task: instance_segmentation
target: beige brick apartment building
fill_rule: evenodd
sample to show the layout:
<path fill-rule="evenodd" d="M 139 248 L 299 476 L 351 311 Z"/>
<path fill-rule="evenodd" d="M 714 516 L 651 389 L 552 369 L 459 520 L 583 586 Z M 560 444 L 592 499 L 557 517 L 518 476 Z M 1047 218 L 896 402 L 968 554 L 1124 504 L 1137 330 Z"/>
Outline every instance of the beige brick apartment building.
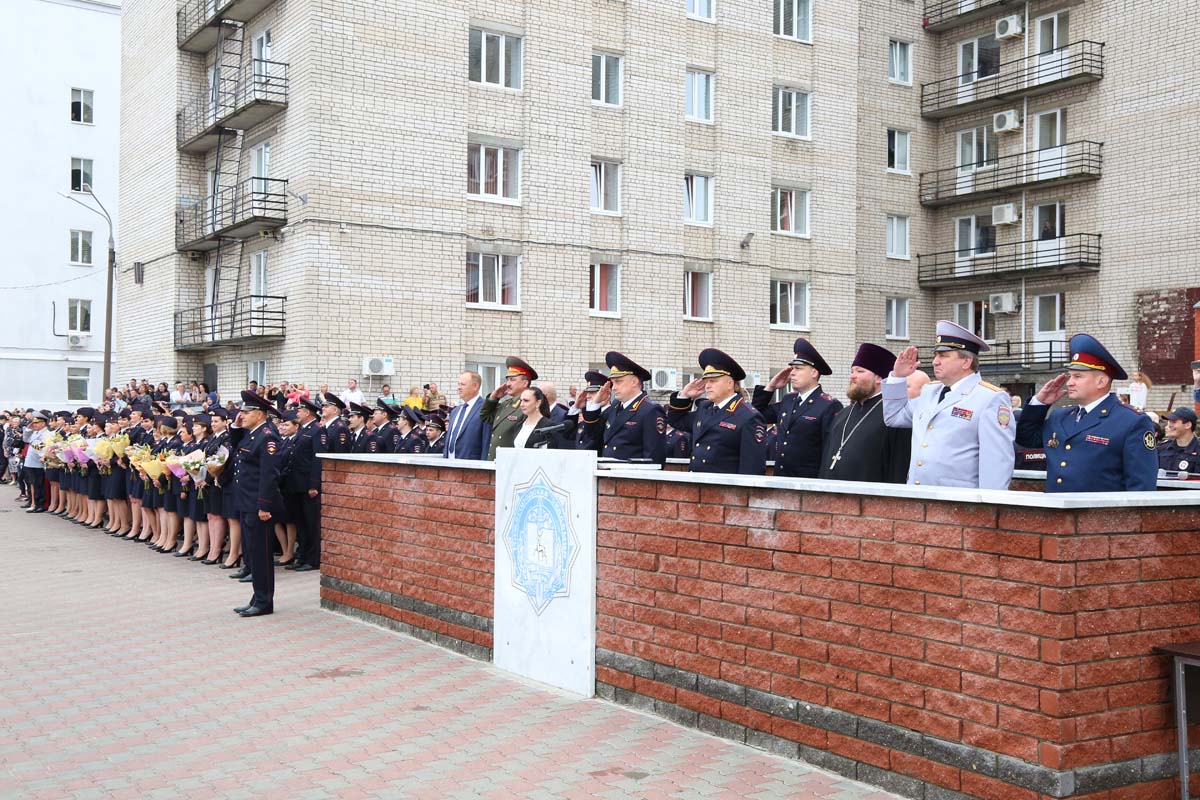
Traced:
<path fill-rule="evenodd" d="M 516 352 L 564 385 L 612 348 L 661 370 L 661 387 L 686 379 L 701 348 L 720 345 L 766 381 L 802 330 L 842 374 L 859 340 L 928 346 L 935 318 L 956 318 L 997 343 L 991 374 L 1016 386 L 1040 380 L 1061 357 L 1070 331 L 1093 331 L 1131 368 L 1139 364 L 1139 294 L 1200 286 L 1190 202 L 1199 181 L 1186 156 L 1197 145 L 1197 57 L 1176 3 L 965 0 L 617 0 L 414 3 L 410 0 L 127 0 L 124 13 L 118 377 L 209 377 L 228 393 L 250 377 L 342 385 L 350 375 L 403 389 L 433 379 L 448 385 L 465 363 L 489 368 Z M 840 394 L 841 374 L 826 385 Z"/>

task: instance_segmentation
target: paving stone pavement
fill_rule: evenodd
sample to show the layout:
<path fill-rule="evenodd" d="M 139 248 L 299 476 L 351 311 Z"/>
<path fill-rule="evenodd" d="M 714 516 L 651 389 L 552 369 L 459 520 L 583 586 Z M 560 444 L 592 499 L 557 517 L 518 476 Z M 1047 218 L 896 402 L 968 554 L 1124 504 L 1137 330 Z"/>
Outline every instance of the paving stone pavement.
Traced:
<path fill-rule="evenodd" d="M 833 774 L 598 700 L 583 700 L 509 675 L 487 664 L 319 609 L 318 575 L 278 571 L 275 615 L 260 619 L 240 619 L 230 610 L 249 598 L 249 587 L 226 579 L 228 572 L 164 555 L 49 516 L 19 512 L 8 486 L 0 494 L 0 562 L 4 567 L 0 614 L 0 798 L 205 798 L 532 798 L 792 798 L 796 800 L 890 800 L 896 796 Z"/>

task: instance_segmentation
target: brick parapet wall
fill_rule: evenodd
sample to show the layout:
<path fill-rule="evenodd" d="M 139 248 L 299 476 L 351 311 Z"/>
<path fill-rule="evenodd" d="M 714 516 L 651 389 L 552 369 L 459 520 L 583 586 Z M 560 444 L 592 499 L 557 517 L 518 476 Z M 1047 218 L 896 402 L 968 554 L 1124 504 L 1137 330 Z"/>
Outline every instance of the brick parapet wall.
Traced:
<path fill-rule="evenodd" d="M 745 742 L 810 761 L 904 794 L 924 798 L 1168 797 L 1174 770 L 1167 662 L 1151 652 L 1155 645 L 1200 637 L 1200 511 L 1166 508 L 1058 509 L 705 484 L 645 476 L 601 478 L 598 503 L 597 694 Z M 494 475 L 490 471 L 341 461 L 326 464 L 324 603 L 480 657 L 489 658 L 491 642 Z"/>

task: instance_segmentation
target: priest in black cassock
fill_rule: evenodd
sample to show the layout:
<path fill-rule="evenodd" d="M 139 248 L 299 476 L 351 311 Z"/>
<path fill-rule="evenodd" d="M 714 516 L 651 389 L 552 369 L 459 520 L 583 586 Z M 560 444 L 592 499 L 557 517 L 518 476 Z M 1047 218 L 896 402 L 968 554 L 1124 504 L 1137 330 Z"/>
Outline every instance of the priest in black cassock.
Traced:
<path fill-rule="evenodd" d="M 825 479 L 906 484 L 911 448 L 911 435 L 904 436 L 905 429 L 888 428 L 884 421 L 882 403 L 882 381 L 893 369 L 896 358 L 890 351 L 870 343 L 862 343 L 852 364 L 847 395 L 851 401 L 835 417 L 830 435 L 826 437 L 819 477 Z"/>

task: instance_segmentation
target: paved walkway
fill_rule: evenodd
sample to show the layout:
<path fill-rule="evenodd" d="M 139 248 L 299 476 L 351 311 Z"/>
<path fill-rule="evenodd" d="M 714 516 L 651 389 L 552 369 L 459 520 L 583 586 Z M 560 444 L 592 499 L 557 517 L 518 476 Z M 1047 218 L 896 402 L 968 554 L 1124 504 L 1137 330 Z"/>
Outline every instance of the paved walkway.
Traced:
<path fill-rule="evenodd" d="M 47 515 L 27 515 L 16 509 L 11 488 L 0 489 L 0 736 L 0 798 L 288 798 L 631 798 L 697 797 L 886 800 L 894 796 L 807 766 L 597 700 L 583 701 L 510 676 L 491 666 L 318 609 L 318 575 L 279 571 L 274 617 L 240 620 L 230 609 L 247 601 L 250 587 L 227 580 L 225 571 L 155 553 Z"/>

